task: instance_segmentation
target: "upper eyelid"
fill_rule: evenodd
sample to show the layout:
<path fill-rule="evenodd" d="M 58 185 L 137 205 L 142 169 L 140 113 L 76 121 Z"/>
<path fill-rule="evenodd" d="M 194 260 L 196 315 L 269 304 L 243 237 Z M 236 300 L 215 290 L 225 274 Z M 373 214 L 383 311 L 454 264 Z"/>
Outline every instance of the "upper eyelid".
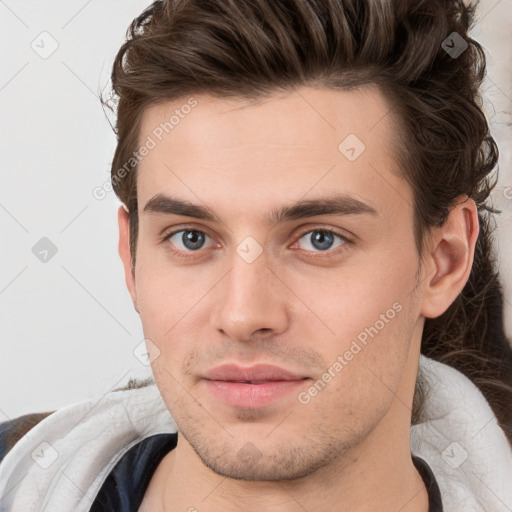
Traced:
<path fill-rule="evenodd" d="M 185 231 L 193 231 L 201 233 L 206 235 L 212 239 L 214 238 L 208 232 L 203 229 L 201 229 L 191 226 L 186 226 L 180 228 L 174 229 L 170 229 L 168 232 L 164 230 L 162 237 L 163 240 L 166 240 L 178 233 Z"/>
<path fill-rule="evenodd" d="M 297 236 L 296 234 L 297 238 L 302 238 L 305 234 L 316 231 L 322 232 L 323 231 L 327 232 L 331 232 L 335 235 L 340 237 L 348 241 L 350 241 L 350 237 L 342 233 L 342 230 L 338 228 L 326 227 L 319 226 L 321 227 L 310 228 L 304 229 L 302 232 L 301 230 Z"/>

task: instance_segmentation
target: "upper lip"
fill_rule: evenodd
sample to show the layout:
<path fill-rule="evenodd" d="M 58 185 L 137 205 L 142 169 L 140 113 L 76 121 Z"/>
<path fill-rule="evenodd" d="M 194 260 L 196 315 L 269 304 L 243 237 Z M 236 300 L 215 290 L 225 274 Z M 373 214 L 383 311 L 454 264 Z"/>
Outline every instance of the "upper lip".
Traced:
<path fill-rule="evenodd" d="M 261 364 L 254 365 L 249 367 L 245 367 L 234 364 L 225 364 L 213 368 L 207 371 L 202 377 L 209 380 L 230 381 L 280 381 L 301 380 L 307 378 L 306 376 L 293 373 L 282 368 L 273 365 Z"/>

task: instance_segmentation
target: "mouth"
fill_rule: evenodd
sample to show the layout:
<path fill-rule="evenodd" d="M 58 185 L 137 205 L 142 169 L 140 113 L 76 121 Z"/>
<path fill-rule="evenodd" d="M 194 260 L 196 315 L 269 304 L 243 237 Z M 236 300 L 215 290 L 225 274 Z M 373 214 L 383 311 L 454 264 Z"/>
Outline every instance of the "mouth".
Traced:
<path fill-rule="evenodd" d="M 204 383 L 212 398 L 232 407 L 251 409 L 261 408 L 288 397 L 294 392 L 305 386 L 306 381 L 311 381 L 311 377 L 269 364 L 257 364 L 246 368 L 236 363 L 227 363 L 211 369 L 202 375 Z"/>
<path fill-rule="evenodd" d="M 233 382 L 239 382 L 262 383 L 274 381 L 281 381 L 300 380 L 309 377 L 305 375 L 293 372 L 277 366 L 268 364 L 259 364 L 248 367 L 246 367 L 233 363 L 227 363 L 211 369 L 204 374 L 203 378 L 210 380 L 219 380 Z"/>
<path fill-rule="evenodd" d="M 250 409 L 262 408 L 289 397 L 293 392 L 297 393 L 306 383 L 312 379 L 306 378 L 294 380 L 251 380 L 233 381 L 213 380 L 205 379 L 203 380 L 209 392 L 214 399 L 232 407 Z"/>
<path fill-rule="evenodd" d="M 224 381 L 227 382 L 243 383 L 256 384 L 263 384 L 269 382 L 280 382 L 278 381 L 264 380 L 256 381 L 252 381 L 243 380 L 239 381 Z"/>

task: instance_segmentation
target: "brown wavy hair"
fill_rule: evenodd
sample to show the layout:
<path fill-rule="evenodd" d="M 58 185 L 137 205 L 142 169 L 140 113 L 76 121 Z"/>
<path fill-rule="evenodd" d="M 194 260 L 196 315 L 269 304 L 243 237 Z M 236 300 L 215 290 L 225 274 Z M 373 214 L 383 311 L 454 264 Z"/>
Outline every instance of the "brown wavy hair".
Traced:
<path fill-rule="evenodd" d="M 425 321 L 420 352 L 457 369 L 471 379 L 483 393 L 512 444 L 512 351 L 503 329 L 503 292 L 499 279 L 492 239 L 494 210 L 488 200 L 497 180 L 498 149 L 480 105 L 480 86 L 486 74 L 486 58 L 481 45 L 467 34 L 473 25 L 477 4 L 467 6 L 460 0 L 165 0 L 154 2 L 131 23 L 126 38 L 115 59 L 111 75 L 112 96 L 118 108 L 102 98 L 103 105 L 115 111 L 117 144 L 111 168 L 112 188 L 129 210 L 131 257 L 135 265 L 138 224 L 137 199 L 137 159 L 131 157 L 138 148 L 141 114 L 149 106 L 202 93 L 220 97 L 256 99 L 301 85 L 344 90 L 375 84 L 392 106 L 394 148 L 401 175 L 410 185 L 414 195 L 414 235 L 419 256 L 423 255 L 424 237 L 433 226 L 441 226 L 458 197 L 467 195 L 477 203 L 480 225 L 473 267 L 464 289 L 443 315 Z M 411 417 L 412 425 L 420 421 L 426 388 L 418 378 Z M 454 46 L 465 40 L 467 47 L 460 55 L 450 54 L 446 49 Z"/>

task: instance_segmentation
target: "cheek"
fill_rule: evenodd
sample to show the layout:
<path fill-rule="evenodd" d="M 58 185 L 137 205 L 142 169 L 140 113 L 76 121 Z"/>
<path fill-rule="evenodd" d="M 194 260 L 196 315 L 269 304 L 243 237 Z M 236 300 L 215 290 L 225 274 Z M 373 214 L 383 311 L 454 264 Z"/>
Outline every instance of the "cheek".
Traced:
<path fill-rule="evenodd" d="M 212 277 L 211 273 L 199 271 L 199 267 L 178 266 L 170 261 L 168 256 L 163 248 L 141 248 L 136 264 L 136 289 L 138 310 L 145 330 L 150 330 L 153 336 L 162 339 L 183 318 L 193 313 L 193 309 L 204 295 L 206 290 L 212 287 L 215 281 Z"/>
<path fill-rule="evenodd" d="M 320 273 L 317 269 L 302 275 L 300 271 L 288 274 L 289 283 L 293 283 L 292 287 L 316 317 L 325 323 L 326 333 L 330 332 L 334 337 L 338 334 L 354 334 L 378 321 L 381 315 L 394 318 L 396 311 L 408 301 L 415 286 L 416 261 L 413 257 L 408 260 L 402 256 L 399 260 L 393 250 L 388 255 L 383 251 L 374 251 L 373 255 L 358 255 L 337 268 L 323 269 Z M 300 318 L 295 319 L 300 323 Z"/>
<path fill-rule="evenodd" d="M 308 323 L 301 322 L 300 318 L 296 319 L 298 324 L 304 324 L 303 331 L 305 339 L 318 339 L 318 347 L 329 366 L 337 362 L 340 355 L 342 359 L 343 372 L 352 374 L 351 379 L 369 372 L 364 368 L 371 368 L 387 382 L 395 383 L 405 362 L 415 320 L 414 295 L 417 262 L 412 251 L 408 256 L 397 259 L 395 250 L 378 251 L 379 258 L 361 258 L 349 268 L 341 268 L 320 281 L 307 279 L 303 281 L 300 293 L 309 298 L 308 305 L 317 317 Z M 345 371 L 350 365 L 350 372 Z"/>

